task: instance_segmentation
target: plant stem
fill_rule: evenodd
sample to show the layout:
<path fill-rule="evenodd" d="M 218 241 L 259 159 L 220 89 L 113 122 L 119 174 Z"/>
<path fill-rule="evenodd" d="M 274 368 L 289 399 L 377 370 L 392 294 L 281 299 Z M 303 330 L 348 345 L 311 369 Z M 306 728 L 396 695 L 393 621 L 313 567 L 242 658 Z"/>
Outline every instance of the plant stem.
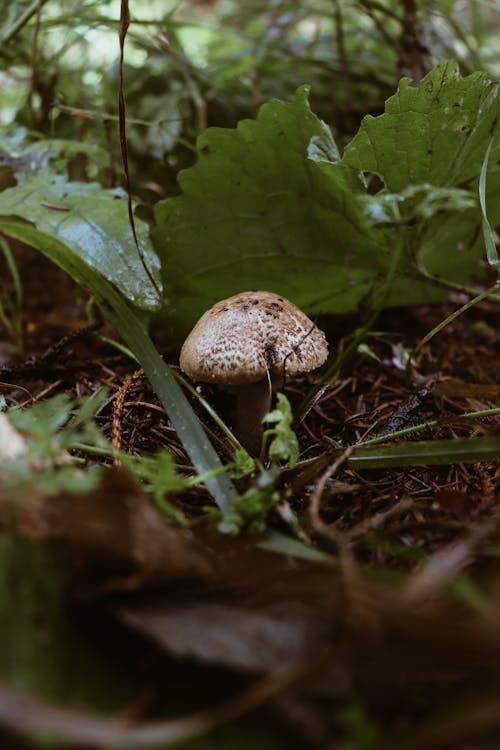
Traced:
<path fill-rule="evenodd" d="M 408 367 L 411 366 L 412 359 L 416 353 L 438 333 L 459 316 L 468 309 L 487 297 L 493 292 L 498 289 L 500 289 L 500 283 L 495 283 L 494 285 L 479 294 L 459 308 L 443 320 L 423 337 L 414 348 L 411 357 L 408 358 Z"/>
<path fill-rule="evenodd" d="M 374 445 L 384 443 L 397 438 L 421 431 L 427 428 L 431 428 L 448 423 L 444 420 L 434 420 L 398 430 L 388 434 L 362 441 L 356 444 L 356 448 Z M 500 414 L 500 408 L 495 408 L 472 412 L 468 412 L 457 416 L 461 419 L 476 419 L 484 417 L 494 416 Z"/>
<path fill-rule="evenodd" d="M 11 41 L 26 24 L 30 19 L 34 15 L 38 12 L 39 7 L 43 6 L 48 0 L 34 0 L 26 9 L 11 25 L 5 32 L 1 38 L 1 42 L 4 47 Z"/>

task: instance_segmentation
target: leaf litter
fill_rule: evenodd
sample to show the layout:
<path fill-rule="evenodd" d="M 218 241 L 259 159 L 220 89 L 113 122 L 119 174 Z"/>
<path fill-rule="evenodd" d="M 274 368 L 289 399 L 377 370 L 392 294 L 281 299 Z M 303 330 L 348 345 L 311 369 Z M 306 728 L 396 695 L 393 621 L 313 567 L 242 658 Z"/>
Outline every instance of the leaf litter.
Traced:
<path fill-rule="evenodd" d="M 143 676 L 154 696 L 143 703 L 141 681 L 111 714 L 98 702 L 49 692 L 41 678 L 37 684 L 10 679 L 5 670 L 0 690 L 0 722 L 6 732 L 38 743 L 42 737 L 60 746 L 117 747 L 167 747 L 201 735 L 252 711 L 260 724 L 270 720 L 283 746 L 326 748 L 351 739 L 363 731 L 372 738 L 367 746 L 379 749 L 490 747 L 500 725 L 496 705 L 499 687 L 498 462 L 357 472 L 343 460 L 333 463 L 320 488 L 318 468 L 304 463 L 332 449 L 398 428 L 447 416 L 428 438 L 496 434 L 499 424 L 493 417 L 467 423 L 456 415 L 497 405 L 498 342 L 495 306 L 486 300 L 453 323 L 419 352 L 415 368 L 420 381 L 413 387 L 392 359 L 394 342 L 408 347 L 447 314 L 447 306 L 402 311 L 397 319 L 388 312 L 378 321 L 385 334 L 369 341 L 376 358 L 360 353 L 332 386 L 323 392 L 297 429 L 301 454 L 296 469 L 284 469 L 277 487 L 283 506 L 270 511 L 264 537 L 224 537 L 202 525 L 208 498 L 201 485 L 165 496 L 191 525 L 184 529 L 164 516 L 125 470 L 106 469 L 98 486 L 48 493 L 32 484 L 23 501 L 2 503 L 2 536 L 22 545 L 44 544 L 64 551 L 66 582 L 58 595 L 63 618 L 93 619 L 119 642 L 125 632 L 134 638 L 130 652 L 117 647 L 124 666 L 151 655 L 158 669 L 147 667 Z M 171 452 L 180 471 L 189 477 L 189 460 L 147 383 L 138 380 L 128 394 L 122 418 L 124 449 L 135 455 L 154 455 L 160 447 Z M 51 391 L 87 397 L 103 386 L 117 391 L 130 364 L 93 339 L 72 344 L 81 354 L 65 373 L 59 370 Z M 51 385 L 49 369 L 16 380 L 36 395 Z M 286 386 L 286 394 L 295 409 L 312 381 L 307 378 Z M 104 434 L 112 434 L 112 408 L 107 400 L 95 418 Z M 230 398 L 206 388 L 205 394 L 230 421 Z M 187 671 L 195 681 L 187 692 L 180 688 L 179 671 Z M 337 321 L 328 333 L 336 341 L 346 321 Z M 97 651 L 105 670 L 116 669 L 107 654 Z M 9 399 L 19 395 L 15 384 L 3 391 Z M 73 678 L 86 686 L 86 669 Z M 318 553 L 318 561 L 304 559 L 308 550 Z M 84 635 L 97 648 L 99 634 Z M 167 689 L 157 671 L 175 683 Z M 63 637 L 57 650 L 63 653 L 69 644 Z M 97 459 L 76 452 L 92 466 Z"/>

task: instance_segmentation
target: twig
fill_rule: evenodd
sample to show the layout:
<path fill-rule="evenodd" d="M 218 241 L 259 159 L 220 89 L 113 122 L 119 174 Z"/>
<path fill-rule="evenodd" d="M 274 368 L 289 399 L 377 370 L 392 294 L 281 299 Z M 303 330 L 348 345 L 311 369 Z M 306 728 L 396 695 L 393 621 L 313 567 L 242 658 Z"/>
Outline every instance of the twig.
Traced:
<path fill-rule="evenodd" d="M 125 40 L 130 21 L 130 17 L 128 0 L 121 0 L 121 7 L 119 33 L 120 54 L 119 67 L 119 123 L 120 141 L 122 161 L 124 170 L 129 221 L 134 241 L 142 266 L 160 301 L 163 299 L 161 291 L 146 262 L 138 240 L 133 211 L 132 200 L 131 183 L 128 162 L 128 148 L 126 130 L 126 107 L 124 93 L 124 77 L 123 73 L 124 61 L 124 50 Z"/>
<path fill-rule="evenodd" d="M 114 404 L 113 411 L 111 441 L 115 454 L 112 464 L 116 467 L 121 467 L 121 460 L 118 453 L 122 450 L 122 418 L 126 396 L 131 387 L 141 378 L 144 377 L 144 370 L 141 368 L 125 378 L 122 385 L 119 390 Z"/>
<path fill-rule="evenodd" d="M 421 349 L 428 342 L 438 333 L 463 313 L 467 310 L 493 293 L 500 288 L 500 283 L 497 282 L 473 298 L 463 305 L 442 321 L 423 337 L 413 349 L 411 357 L 408 358 L 408 369 L 411 365 L 411 362 L 414 357 Z"/>
<path fill-rule="evenodd" d="M 102 325 L 102 320 L 100 317 L 97 321 L 89 325 L 79 329 L 75 329 L 63 337 L 41 355 L 31 357 L 24 362 L 18 365 L 4 365 L 0 366 L 0 379 L 11 380 L 24 375 L 31 375 L 50 366 L 63 350 L 73 343 L 84 338 L 98 330 Z"/>

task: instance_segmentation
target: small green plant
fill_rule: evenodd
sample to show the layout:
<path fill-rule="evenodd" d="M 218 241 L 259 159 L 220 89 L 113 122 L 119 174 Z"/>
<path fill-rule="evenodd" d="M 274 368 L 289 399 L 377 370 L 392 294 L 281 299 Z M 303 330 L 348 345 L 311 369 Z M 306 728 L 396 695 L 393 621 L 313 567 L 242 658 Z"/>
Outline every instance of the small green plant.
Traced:
<path fill-rule="evenodd" d="M 106 398 L 106 391 L 101 391 L 78 403 L 63 393 L 45 401 L 23 408 L 11 408 L 7 414 L 10 421 L 26 440 L 26 451 L 13 460 L 2 464 L 2 490 L 10 497 L 24 497 L 29 486 L 48 494 L 56 494 L 63 491 L 70 492 L 79 492 L 88 491 L 98 485 L 102 476 L 102 467 L 84 468 L 67 453 L 77 445 L 84 444 L 99 451 L 106 447 L 107 443 L 93 421 L 93 416 Z"/>
<path fill-rule="evenodd" d="M 3 463 L 0 474 L 2 487 L 6 497 L 23 498 L 31 487 L 50 495 L 62 492 L 86 492 L 99 485 L 109 467 L 109 462 L 118 455 L 95 424 L 94 417 L 108 395 L 104 389 L 81 401 L 76 401 L 63 393 L 30 406 L 10 408 L 7 413 L 8 419 L 24 440 L 25 450 L 13 459 Z M 182 525 L 187 525 L 186 519 L 169 499 L 173 495 L 180 494 L 202 483 L 206 477 L 201 476 L 187 477 L 180 473 L 171 453 L 162 449 L 155 456 L 135 456 L 122 453 L 118 454 L 122 468 L 135 479 L 159 510 Z M 247 454 L 247 461 L 241 456 L 239 476 L 250 474 L 254 467 L 253 461 Z M 105 463 L 90 466 L 81 458 L 75 456 L 75 452 L 82 453 L 90 457 L 97 456 Z M 231 470 L 230 464 L 222 470 Z"/>
<path fill-rule="evenodd" d="M 239 479 L 252 474 L 256 468 L 256 460 L 243 448 L 238 448 L 235 452 L 233 465 L 229 465 L 227 468 L 230 476 L 235 479 Z"/>
<path fill-rule="evenodd" d="M 288 398 L 282 393 L 278 393 L 276 399 L 276 408 L 264 416 L 263 420 L 264 424 L 272 424 L 274 426 L 264 431 L 262 442 L 262 451 L 261 460 L 265 458 L 266 454 L 273 463 L 287 462 L 291 468 L 295 467 L 299 457 L 299 449 L 298 440 L 296 435 L 292 428 L 293 415 Z"/>
<path fill-rule="evenodd" d="M 261 456 L 259 460 L 252 459 L 245 451 L 238 451 L 235 468 L 227 467 L 233 477 L 241 478 L 251 473 L 257 468 L 260 472 L 254 484 L 242 494 L 233 500 L 229 508 L 224 512 L 211 508 L 206 509 L 210 520 L 221 533 L 234 535 L 244 531 L 250 534 L 262 534 L 266 529 L 268 512 L 282 500 L 282 496 L 275 486 L 281 472 L 277 465 L 286 462 L 292 469 L 298 463 L 299 447 L 297 437 L 292 428 L 293 415 L 288 398 L 283 393 L 277 393 L 276 408 L 263 417 L 263 423 L 274 425 L 263 432 Z M 273 465 L 269 470 L 263 470 L 263 464 L 267 458 Z"/>

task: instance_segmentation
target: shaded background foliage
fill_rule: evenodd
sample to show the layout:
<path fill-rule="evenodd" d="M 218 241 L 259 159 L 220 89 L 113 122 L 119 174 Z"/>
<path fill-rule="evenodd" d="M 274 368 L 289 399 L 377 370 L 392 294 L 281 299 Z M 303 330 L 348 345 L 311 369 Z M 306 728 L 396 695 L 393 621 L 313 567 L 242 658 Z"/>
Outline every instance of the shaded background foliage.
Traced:
<path fill-rule="evenodd" d="M 242 4 L 228 0 L 180 2 L 131 2 L 132 21 L 125 49 L 125 89 L 128 107 L 130 151 L 135 190 L 147 201 L 176 192 L 175 176 L 179 168 L 193 162 L 194 137 L 208 125 L 234 127 L 242 117 L 254 117 L 261 104 L 273 97 L 288 99 L 302 83 L 311 83 L 311 109 L 332 126 L 340 146 L 355 133 L 364 114 L 379 114 L 402 74 L 418 78 L 440 59 L 456 58 L 464 74 L 480 69 L 497 75 L 500 55 L 494 3 L 436 1 L 406 2 L 317 0 L 307 3 L 250 0 Z M 121 180 L 116 124 L 118 71 L 117 60 L 118 2 L 43 2 L 3 0 L 0 45 L 0 118 L 4 138 L 20 139 L 19 125 L 28 129 L 30 140 L 45 136 L 77 140 L 104 149 L 94 158 L 82 156 L 73 160 L 71 177 L 99 177 L 107 186 Z"/>

